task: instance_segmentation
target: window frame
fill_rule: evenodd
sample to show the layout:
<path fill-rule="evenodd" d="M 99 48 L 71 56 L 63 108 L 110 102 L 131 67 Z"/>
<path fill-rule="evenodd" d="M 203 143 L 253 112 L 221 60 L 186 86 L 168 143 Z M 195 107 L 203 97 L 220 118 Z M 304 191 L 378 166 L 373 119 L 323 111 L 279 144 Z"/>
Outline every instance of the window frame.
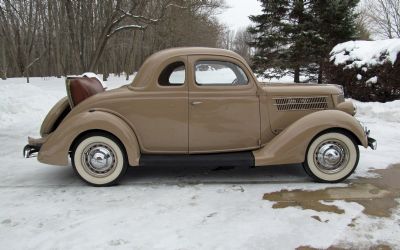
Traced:
<path fill-rule="evenodd" d="M 183 60 L 176 60 L 174 61 L 169 62 L 164 66 L 162 67 L 161 71 L 158 72 L 158 77 L 156 77 L 157 86 L 162 89 L 165 88 L 171 89 L 172 88 L 181 88 L 187 85 L 188 77 L 188 70 L 187 63 Z M 178 64 L 176 63 L 182 63 L 182 65 L 184 68 L 184 74 L 185 78 L 183 83 L 181 84 L 176 84 L 164 85 L 160 84 L 160 78 L 161 76 L 167 68 L 174 64 Z M 169 75 L 168 81 L 175 69 L 179 67 L 176 67 Z"/>
<path fill-rule="evenodd" d="M 195 85 L 199 87 L 247 87 L 251 84 L 251 80 L 245 70 L 237 63 L 227 60 L 213 58 L 208 59 L 204 58 L 205 59 L 200 59 L 195 61 L 193 65 L 194 81 Z M 198 71 L 196 69 L 197 65 L 201 62 L 218 62 L 223 63 L 220 65 L 226 66 L 223 64 L 231 64 L 239 68 L 242 72 L 246 78 L 246 83 L 244 84 L 223 83 L 211 84 L 213 83 L 207 84 L 201 84 L 197 82 L 196 72 Z M 225 67 L 229 69 L 237 76 L 234 70 L 227 66 Z"/>

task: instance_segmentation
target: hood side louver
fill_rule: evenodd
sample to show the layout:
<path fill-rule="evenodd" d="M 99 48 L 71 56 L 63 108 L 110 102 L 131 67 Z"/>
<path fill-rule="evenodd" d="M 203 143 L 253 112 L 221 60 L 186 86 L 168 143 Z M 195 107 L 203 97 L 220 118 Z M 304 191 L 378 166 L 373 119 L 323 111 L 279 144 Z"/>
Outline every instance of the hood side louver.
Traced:
<path fill-rule="evenodd" d="M 328 106 L 327 97 L 282 97 L 278 98 L 273 98 L 275 102 L 274 105 L 277 107 L 278 111 L 286 111 L 307 110 L 323 110 L 328 108 Z"/>

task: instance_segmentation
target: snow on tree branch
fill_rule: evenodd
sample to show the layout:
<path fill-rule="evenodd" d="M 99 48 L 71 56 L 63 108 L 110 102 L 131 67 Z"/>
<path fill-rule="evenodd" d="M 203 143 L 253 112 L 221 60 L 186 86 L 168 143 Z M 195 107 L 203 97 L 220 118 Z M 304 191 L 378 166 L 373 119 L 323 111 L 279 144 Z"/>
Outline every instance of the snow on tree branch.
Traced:
<path fill-rule="evenodd" d="M 165 16 L 165 13 L 167 9 L 173 7 L 182 9 L 186 9 L 186 7 L 174 3 L 170 3 L 162 7 L 162 11 L 161 15 L 157 18 L 153 18 L 147 17 L 140 15 L 136 15 L 129 12 L 127 12 L 121 9 L 119 10 L 123 13 L 122 17 L 129 17 L 138 21 L 148 24 L 154 24 L 161 21 Z"/>
<path fill-rule="evenodd" d="M 137 25 L 125 25 L 120 27 L 119 27 L 110 32 L 107 36 L 107 37 L 111 37 L 113 35 L 117 32 L 124 30 L 142 30 L 146 29 L 147 26 Z"/>

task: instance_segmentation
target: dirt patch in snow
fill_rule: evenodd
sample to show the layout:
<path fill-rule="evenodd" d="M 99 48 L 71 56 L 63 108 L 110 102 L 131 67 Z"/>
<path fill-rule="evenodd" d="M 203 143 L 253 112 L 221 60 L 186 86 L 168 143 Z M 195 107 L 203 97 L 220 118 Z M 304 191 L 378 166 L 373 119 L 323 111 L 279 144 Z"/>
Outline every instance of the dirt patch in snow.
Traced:
<path fill-rule="evenodd" d="M 370 171 L 379 175 L 377 178 L 362 178 L 355 180 L 347 187 L 333 187 L 315 191 L 295 190 L 290 191 L 286 190 L 264 194 L 263 199 L 276 202 L 272 208 L 300 207 L 304 209 L 311 209 L 317 211 L 331 212 L 341 214 L 345 211 L 332 204 L 328 203 L 337 200 L 344 200 L 350 202 L 354 202 L 358 203 L 364 207 L 364 214 L 380 217 L 390 217 L 392 209 L 398 205 L 395 199 L 400 198 L 400 169 L 400 164 L 396 164 L 387 169 L 376 170 Z"/>

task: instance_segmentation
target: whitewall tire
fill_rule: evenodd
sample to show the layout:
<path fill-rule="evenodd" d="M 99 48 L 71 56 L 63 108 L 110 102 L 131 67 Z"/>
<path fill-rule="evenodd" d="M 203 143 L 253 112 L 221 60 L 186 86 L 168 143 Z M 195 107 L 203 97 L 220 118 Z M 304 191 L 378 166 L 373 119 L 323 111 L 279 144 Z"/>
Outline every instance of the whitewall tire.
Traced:
<path fill-rule="evenodd" d="M 319 182 L 335 183 L 342 181 L 351 175 L 355 170 L 358 164 L 359 158 L 359 151 L 358 146 L 353 137 L 347 133 L 335 132 L 328 132 L 315 137 L 307 149 L 305 162 L 303 164 L 305 170 L 310 177 Z"/>
<path fill-rule="evenodd" d="M 124 147 L 118 139 L 111 135 L 103 133 L 92 133 L 84 136 L 78 140 L 72 150 L 71 159 L 73 167 L 77 174 L 86 182 L 94 186 L 109 186 L 117 184 L 120 178 L 125 174 L 127 167 L 127 160 Z"/>

